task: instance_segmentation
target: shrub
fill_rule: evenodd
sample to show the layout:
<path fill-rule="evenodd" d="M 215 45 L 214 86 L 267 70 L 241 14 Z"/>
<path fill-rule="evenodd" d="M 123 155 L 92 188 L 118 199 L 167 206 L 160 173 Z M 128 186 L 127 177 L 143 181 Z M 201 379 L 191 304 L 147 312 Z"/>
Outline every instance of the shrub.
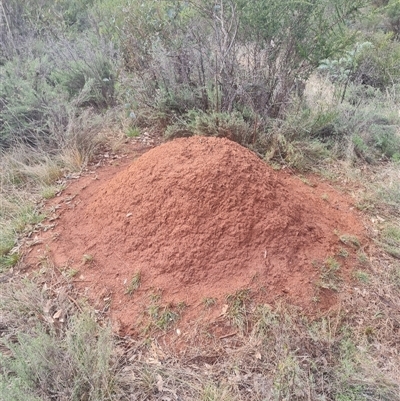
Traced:
<path fill-rule="evenodd" d="M 82 400 L 109 400 L 113 399 L 113 383 L 114 373 L 111 368 L 113 343 L 110 331 L 106 329 L 101 329 L 89 314 L 79 316 L 75 316 L 72 320 L 69 328 L 61 340 L 53 333 L 47 333 L 43 327 L 39 327 L 29 334 L 19 333 L 16 344 L 8 343 L 7 345 L 13 353 L 13 358 L 0 358 L 0 387 L 3 398 L 11 400 L 46 400 L 55 399 Z"/>
<path fill-rule="evenodd" d="M 89 106 L 101 109 L 114 104 L 114 78 L 116 69 L 109 54 L 114 50 L 105 43 L 96 42 L 95 38 L 82 36 L 78 41 L 72 42 L 65 39 L 40 41 L 36 44 L 36 48 L 31 51 L 23 51 L 20 56 L 5 63 L 0 73 L 2 84 L 0 88 L 0 147 L 8 147 L 13 143 L 21 141 L 34 146 L 42 145 L 50 149 L 56 149 L 63 134 L 69 125 L 71 120 L 82 113 L 82 108 Z"/>
<path fill-rule="evenodd" d="M 400 82 L 400 43 L 394 40 L 394 35 L 391 33 L 376 32 L 365 36 L 369 44 L 370 42 L 373 49 L 366 47 L 362 48 L 356 57 L 357 68 L 354 69 L 353 80 L 356 83 L 360 83 L 381 89 Z"/>
<path fill-rule="evenodd" d="M 119 37 L 125 66 L 140 84 L 135 86 L 132 102 L 149 106 L 160 105 L 167 111 L 183 114 L 193 108 L 208 111 L 229 113 L 247 108 L 264 118 L 282 116 L 294 90 L 302 91 L 303 82 L 322 59 L 341 52 L 353 40 L 342 29 L 347 20 L 356 14 L 363 1 L 338 0 L 333 3 L 323 0 L 301 2 L 286 0 L 282 2 L 260 1 L 225 0 L 217 3 L 209 1 L 203 2 L 165 1 L 127 2 L 120 0 L 112 11 L 108 1 L 101 10 L 114 13 L 116 28 L 123 32 Z"/>

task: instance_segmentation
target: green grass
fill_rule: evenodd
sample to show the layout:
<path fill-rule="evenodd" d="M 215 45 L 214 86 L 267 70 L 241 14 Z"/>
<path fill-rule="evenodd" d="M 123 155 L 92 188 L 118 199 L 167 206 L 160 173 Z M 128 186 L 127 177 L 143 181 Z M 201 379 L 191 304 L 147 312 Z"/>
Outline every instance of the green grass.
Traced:
<path fill-rule="evenodd" d="M 203 298 L 202 302 L 205 308 L 207 309 L 211 308 L 216 305 L 217 301 L 215 298 L 210 297 L 207 297 Z"/>
<path fill-rule="evenodd" d="M 334 291 L 338 291 L 340 287 L 342 280 L 339 274 L 340 272 L 340 263 L 333 257 L 329 257 L 321 263 L 317 262 L 313 264 L 320 270 L 320 278 L 317 284 L 319 287 L 332 290 Z"/>
<path fill-rule="evenodd" d="M 86 309 L 77 310 L 76 305 L 64 296 L 50 296 L 52 291 L 41 288 L 34 281 L 26 281 L 6 285 L 1 284 L 0 309 L 2 317 L 2 325 L 3 335 L 0 340 L 0 344 L 12 357 L 7 356 L 0 351 L 0 392 L 2 399 L 11 401 L 63 399 L 74 400 L 112 400 L 114 392 L 116 370 L 115 359 L 113 355 L 115 346 L 110 327 L 106 324 L 99 325 L 96 316 Z M 60 309 L 64 314 L 66 320 L 55 322 L 51 317 Z"/>
<path fill-rule="evenodd" d="M 62 273 L 66 278 L 71 279 L 75 277 L 79 272 L 79 270 L 71 268 L 66 268 Z"/>
<path fill-rule="evenodd" d="M 360 270 L 358 270 L 354 272 L 354 277 L 362 283 L 366 284 L 370 282 L 370 276 L 367 272 Z"/>
<path fill-rule="evenodd" d="M 4 256 L 9 252 L 11 251 L 15 244 L 16 236 L 15 232 L 11 229 L 10 228 L 0 227 L 1 228 L 0 233 L 0 256 Z"/>
<path fill-rule="evenodd" d="M 0 256 L 0 273 L 1 273 L 16 265 L 20 259 L 20 255 L 17 253 L 11 253 Z"/>
<path fill-rule="evenodd" d="M 41 196 L 45 199 L 50 199 L 55 197 L 58 193 L 64 189 L 64 186 L 54 185 L 47 185 L 43 187 L 41 191 Z"/>
<path fill-rule="evenodd" d="M 344 248 L 340 248 L 337 254 L 337 256 L 341 257 L 346 258 L 349 256 L 349 252 L 345 249 Z"/>
<path fill-rule="evenodd" d="M 166 331 L 179 319 L 179 314 L 172 305 L 163 306 L 159 305 L 151 305 L 147 311 L 148 315 L 150 318 L 150 322 L 146 329 L 147 332 L 151 331 L 155 329 Z"/>
<path fill-rule="evenodd" d="M 87 253 L 83 255 L 82 259 L 82 263 L 85 264 L 89 264 L 93 263 L 94 259 L 94 256 L 91 254 Z"/>
<path fill-rule="evenodd" d="M 45 217 L 45 215 L 41 213 L 32 205 L 28 205 L 24 206 L 20 206 L 13 210 L 12 217 L 7 216 L 2 219 L 0 226 L 0 271 L 4 271 L 14 266 L 19 261 L 19 256 L 17 252 L 10 253 L 16 245 L 18 236 L 25 233 L 29 233 L 35 225 L 43 221 Z"/>
<path fill-rule="evenodd" d="M 361 245 L 359 240 L 356 236 L 349 234 L 344 234 L 339 236 L 339 240 L 344 244 L 346 245 L 350 245 L 356 248 L 359 248 Z"/>
<path fill-rule="evenodd" d="M 143 332 L 147 334 L 157 331 L 161 331 L 165 332 L 169 330 L 179 319 L 184 310 L 187 306 L 185 302 L 180 302 L 176 304 L 170 303 L 166 305 L 162 305 L 162 298 L 160 290 L 150 294 L 149 297 L 150 304 L 147 308 L 145 312 L 148 319 L 147 323 L 144 328 Z M 134 276 L 135 285 L 136 287 L 137 279 L 137 275 Z"/>
<path fill-rule="evenodd" d="M 395 258 L 400 259 L 400 227 L 396 225 L 392 224 L 388 224 L 383 228 L 381 235 L 381 241 L 383 249 L 389 254 Z"/>
<path fill-rule="evenodd" d="M 227 310 L 226 315 L 231 322 L 240 329 L 244 329 L 248 320 L 248 307 L 250 300 L 250 290 L 248 289 L 237 290 L 234 294 L 227 295 L 226 299 L 228 306 Z"/>
<path fill-rule="evenodd" d="M 130 127 L 126 133 L 126 136 L 130 138 L 135 138 L 140 136 L 141 134 L 140 129 L 136 127 Z"/>
<path fill-rule="evenodd" d="M 139 271 L 134 274 L 127 287 L 125 291 L 125 294 L 132 296 L 134 292 L 138 289 L 139 289 L 141 282 L 141 272 Z"/>

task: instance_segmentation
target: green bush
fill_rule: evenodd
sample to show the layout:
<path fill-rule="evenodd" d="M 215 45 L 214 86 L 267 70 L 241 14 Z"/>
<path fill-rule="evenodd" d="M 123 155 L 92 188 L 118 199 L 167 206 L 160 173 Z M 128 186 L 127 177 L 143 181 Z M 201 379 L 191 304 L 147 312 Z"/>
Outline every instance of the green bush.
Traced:
<path fill-rule="evenodd" d="M 205 111 L 230 113 L 247 108 L 264 118 L 282 116 L 289 103 L 293 93 L 297 88 L 300 92 L 303 82 L 323 58 L 327 58 L 343 51 L 353 39 L 344 28 L 347 22 L 365 2 L 359 1 L 337 0 L 333 3 L 325 0 L 314 0 L 310 2 L 299 2 L 292 0 L 280 2 L 260 0 L 250 2 L 239 0 L 223 0 L 217 4 L 213 1 L 191 2 L 172 0 L 137 2 L 119 0 L 113 8 L 110 1 L 105 1 L 97 9 L 98 17 L 112 15 L 112 23 L 105 21 L 106 30 L 117 32 L 125 68 L 132 74 L 131 84 L 125 85 L 133 99 L 128 102 L 153 107 L 158 104 L 164 110 L 183 114 L 193 108 Z"/>
<path fill-rule="evenodd" d="M 78 41 L 70 42 L 67 41 L 54 44 L 54 48 L 51 52 L 55 68 L 47 79 L 55 85 L 60 87 L 62 91 L 68 94 L 68 100 L 74 102 L 77 107 L 87 107 L 104 108 L 111 106 L 115 103 L 115 94 L 114 90 L 116 71 L 115 61 L 113 61 L 113 47 L 92 35 L 88 36 L 81 35 Z"/>
<path fill-rule="evenodd" d="M 366 35 L 366 40 L 371 44 L 372 48 L 367 47 L 360 50 L 356 57 L 356 61 L 357 67 L 354 71 L 353 76 L 354 83 L 362 83 L 376 88 L 383 89 L 387 87 L 400 82 L 400 43 L 394 39 L 393 33 L 383 33 L 379 31 Z"/>
<path fill-rule="evenodd" d="M 20 55 L 5 63 L 0 72 L 0 79 L 3 83 L 0 87 L 0 148 L 8 147 L 13 143 L 22 141 L 34 146 L 41 144 L 50 149 L 57 148 L 61 138 L 73 119 L 82 112 L 82 108 L 90 106 L 100 111 L 105 108 L 114 104 L 115 100 L 114 83 L 115 83 L 116 67 L 110 54 L 115 50 L 106 43 L 99 41 L 93 36 L 88 37 L 83 35 L 79 40 L 71 41 L 67 39 L 38 41 L 32 51 L 24 50 Z"/>
<path fill-rule="evenodd" d="M 60 90 L 49 83 L 46 76 L 50 73 L 51 63 L 44 57 L 25 60 L 23 64 L 21 60 L 9 61 L 3 67 L 0 73 L 0 79 L 3 83 L 0 87 L 0 147 L 8 146 L 13 142 L 21 140 L 33 144 L 40 138 L 45 141 L 51 141 L 52 132 L 60 130 L 65 126 L 68 113 L 65 96 Z"/>
<path fill-rule="evenodd" d="M 35 400 L 63 399 L 72 401 L 87 400 L 113 400 L 113 382 L 115 373 L 112 368 L 112 357 L 113 343 L 110 330 L 101 328 L 89 314 L 73 317 L 65 334 L 61 339 L 54 333 L 47 333 L 44 327 L 37 327 L 32 334 L 18 333 L 16 343 L 6 342 L 7 347 L 12 351 L 13 357 L 9 358 L 0 356 L 0 391 L 5 400 Z"/>
<path fill-rule="evenodd" d="M 350 100 L 337 105 L 337 116 L 333 124 L 336 137 L 343 144 L 349 139 L 354 148 L 355 154 L 369 162 L 373 162 L 377 160 L 388 160 L 396 157 L 400 150 L 400 136 L 398 130 L 398 126 L 400 122 L 399 116 L 396 109 L 395 102 L 388 94 L 358 85 L 350 85 L 347 100 Z M 353 99 L 358 99 L 355 105 Z"/>

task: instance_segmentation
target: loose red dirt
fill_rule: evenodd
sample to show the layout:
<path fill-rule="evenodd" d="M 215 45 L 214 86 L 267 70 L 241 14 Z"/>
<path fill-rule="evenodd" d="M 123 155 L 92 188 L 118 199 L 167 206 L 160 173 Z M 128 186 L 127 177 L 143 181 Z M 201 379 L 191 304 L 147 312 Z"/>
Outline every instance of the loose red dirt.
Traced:
<path fill-rule="evenodd" d="M 331 256 L 336 256 L 343 245 L 338 237 L 343 233 L 363 238 L 363 226 L 348 197 L 338 192 L 328 184 L 320 182 L 311 186 L 287 172 L 273 170 L 250 151 L 226 139 L 195 137 L 187 139 L 177 139 L 154 148 L 132 162 L 129 166 L 109 167 L 75 182 L 52 204 L 57 206 L 57 223 L 54 229 L 42 234 L 44 244 L 32 250 L 29 259 L 49 252 L 58 268 L 77 271 L 74 281 L 100 309 L 110 305 L 111 316 L 121 332 L 133 334 L 151 302 L 160 295 L 162 304 L 186 305 L 180 327 L 202 315 L 214 320 L 221 312 L 227 296 L 241 289 L 250 289 L 258 301 L 270 303 L 282 298 L 302 308 L 308 313 L 329 309 L 337 303 L 338 292 L 320 286 L 322 262 Z M 340 275 L 346 279 L 356 263 L 356 251 L 347 246 L 349 257 L 336 257 L 341 265 Z M 127 290 L 134 275 L 139 272 L 141 276 L 140 288 L 130 295 Z M 205 309 L 205 298 L 216 298 L 216 307 Z"/>

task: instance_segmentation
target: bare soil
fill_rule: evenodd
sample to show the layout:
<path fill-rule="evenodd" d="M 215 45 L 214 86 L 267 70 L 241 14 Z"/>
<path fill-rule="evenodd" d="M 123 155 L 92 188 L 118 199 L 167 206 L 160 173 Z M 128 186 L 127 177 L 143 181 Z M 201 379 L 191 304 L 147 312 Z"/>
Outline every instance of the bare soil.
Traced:
<path fill-rule="evenodd" d="M 132 161 L 132 156 L 72 182 L 64 192 L 50 203 L 56 224 L 52 230 L 41 233 L 40 238 L 43 243 L 32 248 L 27 259 L 33 266 L 49 255 L 61 270 L 74 273 L 73 281 L 99 310 L 109 310 L 117 330 L 123 334 L 135 334 L 146 319 L 146 311 L 159 295 L 162 305 L 185 306 L 179 325 L 182 334 L 193 320 L 202 319 L 212 325 L 226 308 L 226 297 L 242 289 L 249 289 L 258 302 L 273 303 L 281 299 L 300 307 L 308 314 L 316 314 L 336 307 L 341 293 L 321 285 L 321 263 L 334 255 L 341 265 L 339 275 L 346 281 L 357 262 L 356 250 L 340 241 L 340 234 L 354 235 L 363 242 L 364 232 L 361 218 L 348 196 L 339 192 L 327 183 L 319 182 L 313 177 L 308 183 L 287 171 L 275 171 L 250 151 L 227 139 L 194 137 L 187 139 L 177 139 L 154 148 Z M 129 284 L 137 272 L 141 274 L 140 287 L 129 294 Z M 205 308 L 205 299 L 216 299 L 215 307 Z M 341 248 L 347 248 L 348 257 L 337 256 Z"/>

